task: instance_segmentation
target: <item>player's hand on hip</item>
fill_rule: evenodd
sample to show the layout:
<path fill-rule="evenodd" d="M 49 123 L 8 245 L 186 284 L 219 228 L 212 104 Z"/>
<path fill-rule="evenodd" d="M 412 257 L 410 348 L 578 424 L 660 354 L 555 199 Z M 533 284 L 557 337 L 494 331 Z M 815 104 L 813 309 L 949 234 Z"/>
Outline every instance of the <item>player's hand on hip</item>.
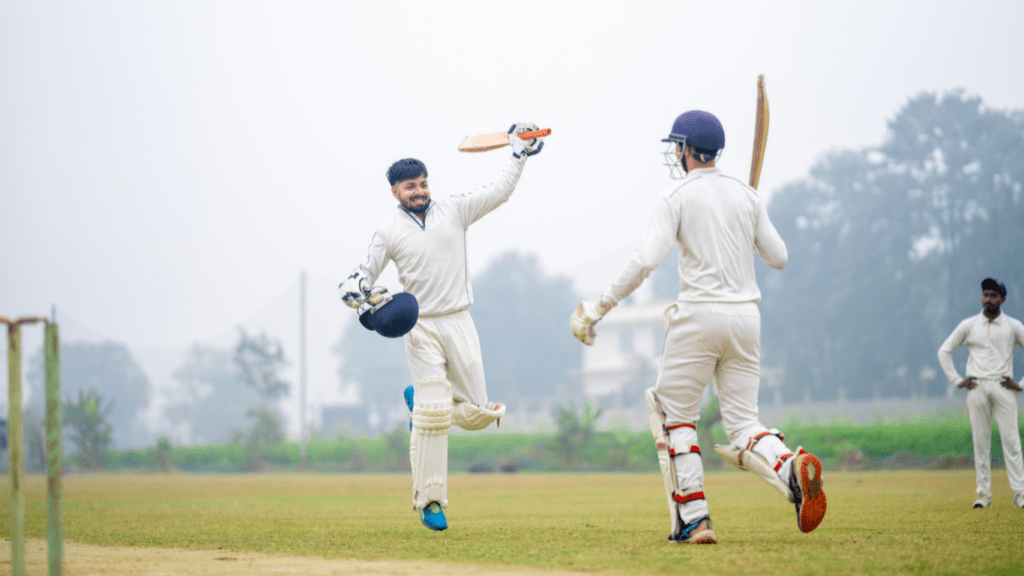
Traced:
<path fill-rule="evenodd" d="M 1019 392 L 1023 389 L 1010 377 L 1004 376 L 1000 383 L 1003 387 L 1013 391 Z"/>
<path fill-rule="evenodd" d="M 531 156 L 540 152 L 543 146 L 543 142 L 541 138 L 536 138 L 525 140 L 519 138 L 516 134 L 529 131 L 535 131 L 539 129 L 536 124 L 528 122 L 517 122 L 510 127 L 509 132 L 509 139 L 514 156 L 518 158 L 524 156 Z"/>
<path fill-rule="evenodd" d="M 339 292 L 344 303 L 351 308 L 356 309 L 361 305 L 370 294 L 370 285 L 368 279 L 362 275 L 361 270 L 357 269 L 339 286 Z"/>
<path fill-rule="evenodd" d="M 974 377 L 967 377 L 960 382 L 956 387 L 959 388 L 963 388 L 968 390 L 972 390 L 976 388 L 977 384 Z"/>
<path fill-rule="evenodd" d="M 602 319 L 611 307 L 609 304 L 599 302 L 597 303 L 583 301 L 577 307 L 571 317 L 570 321 L 570 325 L 576 338 L 586 345 L 592 345 L 596 336 L 596 332 L 595 327 L 596 323 Z"/>

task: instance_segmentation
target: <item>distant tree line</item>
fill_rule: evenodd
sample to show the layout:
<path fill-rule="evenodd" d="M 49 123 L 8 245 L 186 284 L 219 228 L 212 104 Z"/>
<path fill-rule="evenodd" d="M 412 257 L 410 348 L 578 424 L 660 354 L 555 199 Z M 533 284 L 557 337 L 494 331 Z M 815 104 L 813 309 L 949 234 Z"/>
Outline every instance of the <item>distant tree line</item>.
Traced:
<path fill-rule="evenodd" d="M 817 161 L 806 178 L 783 187 L 772 197 L 768 212 L 789 248 L 789 264 L 779 273 L 760 263 L 758 273 L 763 295 L 763 364 L 780 372 L 784 399 L 836 399 L 842 389 L 847 398 L 896 397 L 945 394 L 949 385 L 937 363 L 936 351 L 960 320 L 981 311 L 981 280 L 990 275 L 1006 283 L 1009 292 L 1004 311 L 1019 318 L 1024 307 L 1024 225 L 1024 112 L 987 109 L 980 99 L 958 91 L 943 95 L 923 94 L 912 98 L 888 124 L 888 134 L 882 144 L 860 150 L 836 150 Z M 785 151 L 769 149 L 767 162 L 785 162 Z M 1021 377 L 1021 355 L 1018 351 L 1017 376 Z"/>
<path fill-rule="evenodd" d="M 289 393 L 290 385 L 280 375 L 287 362 L 281 342 L 264 333 L 251 334 L 239 327 L 237 341 L 232 348 L 224 349 L 196 344 L 189 350 L 187 358 L 174 374 L 178 387 L 167 400 L 164 415 L 185 443 L 234 443 L 244 445 L 252 468 L 260 468 L 263 446 L 283 441 L 285 436 L 283 419 L 276 401 Z M 148 443 L 151 435 L 145 419 L 150 408 L 152 385 L 125 345 L 118 343 L 64 342 L 60 354 L 65 452 L 78 454 L 77 464 L 84 468 L 101 468 L 110 449 Z M 26 380 L 30 391 L 30 403 L 25 410 L 26 464 L 30 470 L 41 470 L 44 465 L 44 404 L 42 357 L 40 352 L 31 359 Z M 164 436 L 157 443 L 169 450 L 170 437 Z"/>

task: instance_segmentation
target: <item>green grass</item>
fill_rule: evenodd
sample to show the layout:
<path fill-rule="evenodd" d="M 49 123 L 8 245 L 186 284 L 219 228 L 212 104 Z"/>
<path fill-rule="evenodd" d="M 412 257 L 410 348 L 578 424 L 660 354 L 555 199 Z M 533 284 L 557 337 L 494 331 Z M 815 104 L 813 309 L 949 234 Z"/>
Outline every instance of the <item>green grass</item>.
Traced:
<path fill-rule="evenodd" d="M 970 510 L 974 487 L 973 470 L 829 472 L 824 477 L 829 506 L 824 523 L 811 535 L 798 532 L 792 507 L 755 476 L 738 472 L 709 472 L 705 487 L 720 545 L 696 547 L 667 543 L 668 521 L 660 474 L 580 474 L 452 475 L 450 483 L 449 531 L 437 533 L 423 529 L 411 507 L 411 484 L 407 474 L 375 475 L 291 474 L 287 475 L 83 474 L 66 476 L 64 483 L 65 539 L 88 544 L 249 551 L 369 560 L 431 560 L 499 566 L 642 574 L 951 574 L 1019 574 L 1024 563 L 1024 510 L 1013 509 L 1003 470 L 993 471 L 995 498 L 991 510 Z M 45 477 L 34 475 L 27 478 L 27 534 L 33 538 L 45 538 Z M 8 522 L 1 523 L 0 535 L 10 538 Z M 0 509 L 7 516 L 8 497 L 3 498 Z"/>

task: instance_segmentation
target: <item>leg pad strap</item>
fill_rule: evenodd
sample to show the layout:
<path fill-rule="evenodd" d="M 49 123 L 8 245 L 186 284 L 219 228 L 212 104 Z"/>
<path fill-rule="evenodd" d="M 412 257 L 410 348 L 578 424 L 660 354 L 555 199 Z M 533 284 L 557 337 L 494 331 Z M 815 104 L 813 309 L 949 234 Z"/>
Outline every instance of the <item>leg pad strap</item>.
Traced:
<path fill-rule="evenodd" d="M 681 504 L 696 500 L 706 499 L 702 487 L 698 487 L 680 492 L 678 490 L 673 493 L 673 499 L 677 502 Z"/>

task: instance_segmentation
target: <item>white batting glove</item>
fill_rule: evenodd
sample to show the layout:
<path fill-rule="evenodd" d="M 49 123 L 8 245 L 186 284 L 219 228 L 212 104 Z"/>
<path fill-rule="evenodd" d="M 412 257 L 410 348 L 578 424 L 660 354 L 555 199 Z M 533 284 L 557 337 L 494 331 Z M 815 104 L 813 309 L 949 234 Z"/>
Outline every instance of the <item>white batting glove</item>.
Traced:
<path fill-rule="evenodd" d="M 368 278 L 363 275 L 360 267 L 355 270 L 346 280 L 339 285 L 339 292 L 344 303 L 351 308 L 358 309 L 369 295 L 371 287 Z"/>
<path fill-rule="evenodd" d="M 524 156 L 531 156 L 540 152 L 543 146 L 542 138 L 535 138 L 528 140 L 520 139 L 516 134 L 529 131 L 534 131 L 539 129 L 536 124 L 527 122 L 517 122 L 510 127 L 509 132 L 509 140 L 511 144 L 513 155 L 517 158 Z"/>
<path fill-rule="evenodd" d="M 577 307 L 571 317 L 570 321 L 570 325 L 576 338 L 586 345 L 592 345 L 596 336 L 595 324 L 601 320 L 614 305 L 606 302 L 599 302 L 595 303 L 591 302 L 583 301 Z"/>

